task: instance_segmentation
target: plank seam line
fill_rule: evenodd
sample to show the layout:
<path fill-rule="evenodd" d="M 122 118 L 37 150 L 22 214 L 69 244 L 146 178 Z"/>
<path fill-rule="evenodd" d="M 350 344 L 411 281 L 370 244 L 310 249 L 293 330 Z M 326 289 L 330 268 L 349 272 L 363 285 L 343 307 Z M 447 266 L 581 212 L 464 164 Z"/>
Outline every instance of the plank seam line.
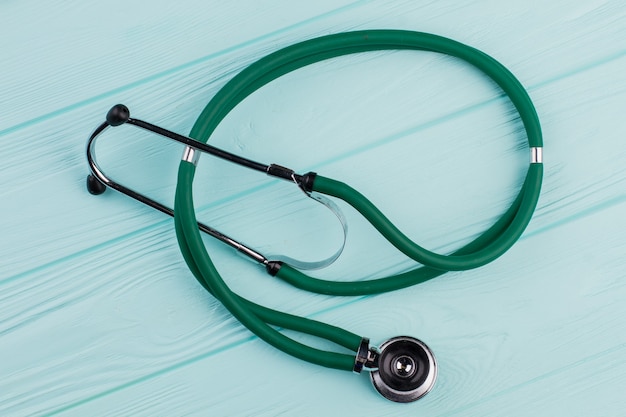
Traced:
<path fill-rule="evenodd" d="M 366 4 L 372 0 L 359 0 L 313 17 L 251 39 L 210 54 L 141 79 L 75 103 L 25 121 L 1 130 L 0 131 L 0 137 L 54 118 L 110 97 L 117 94 L 177 73 L 195 66 L 269 39 L 298 28 L 332 16 L 354 8 L 358 5 Z"/>

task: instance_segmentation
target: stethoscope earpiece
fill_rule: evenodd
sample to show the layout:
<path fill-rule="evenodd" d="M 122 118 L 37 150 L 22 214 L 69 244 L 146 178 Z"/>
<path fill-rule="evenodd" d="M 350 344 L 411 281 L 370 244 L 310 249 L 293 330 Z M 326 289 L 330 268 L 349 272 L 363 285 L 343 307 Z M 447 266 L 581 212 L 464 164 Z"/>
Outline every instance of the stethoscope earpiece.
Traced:
<path fill-rule="evenodd" d="M 93 195 L 98 195 L 103 194 L 106 190 L 106 186 L 92 174 L 88 174 L 86 183 L 88 191 L 88 192 Z"/>
<path fill-rule="evenodd" d="M 106 122 L 111 126 L 119 126 L 127 122 L 130 118 L 130 112 L 128 108 L 122 104 L 117 104 L 110 109 L 106 116 Z"/>
<path fill-rule="evenodd" d="M 435 358 L 430 349 L 422 342 L 415 338 L 407 336 L 399 336 L 388 340 L 379 347 L 379 353 L 377 357 L 377 369 L 370 371 L 370 378 L 376 390 L 387 399 L 396 402 L 404 403 L 416 401 L 428 393 L 432 388 L 435 382 L 437 374 L 437 366 Z"/>

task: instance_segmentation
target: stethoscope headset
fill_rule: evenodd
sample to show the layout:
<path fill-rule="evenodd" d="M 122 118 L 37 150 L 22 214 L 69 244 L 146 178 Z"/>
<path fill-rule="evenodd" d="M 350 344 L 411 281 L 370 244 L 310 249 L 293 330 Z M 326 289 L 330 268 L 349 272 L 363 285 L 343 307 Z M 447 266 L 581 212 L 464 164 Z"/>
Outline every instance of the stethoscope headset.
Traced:
<path fill-rule="evenodd" d="M 107 113 L 106 120 L 94 131 L 87 144 L 87 157 L 91 172 L 87 180 L 89 193 L 100 194 L 110 187 L 173 217 L 179 246 L 187 265 L 200 284 L 215 297 L 245 326 L 264 341 L 293 356 L 317 365 L 359 373 L 364 369 L 369 370 L 374 387 L 385 397 L 395 402 L 408 402 L 418 400 L 432 389 L 437 375 L 437 364 L 431 350 L 420 340 L 407 336 L 394 337 L 377 347 L 370 346 L 369 339 L 328 324 L 278 311 L 253 303 L 230 290 L 215 267 L 201 239 L 201 230 L 231 246 L 257 262 L 270 274 L 300 289 L 328 295 L 351 296 L 382 293 L 412 286 L 451 271 L 467 270 L 480 267 L 498 258 L 518 240 L 530 221 L 539 197 L 543 173 L 542 154 L 542 135 L 538 117 L 532 102 L 521 83 L 504 66 L 483 52 L 453 40 L 432 34 L 398 30 L 367 30 L 329 35 L 302 42 L 279 50 L 253 63 L 233 78 L 212 98 L 196 121 L 188 138 L 141 120 L 131 118 L 129 111 L 124 105 L 116 105 Z M 314 173 L 297 174 L 292 170 L 276 164 L 265 165 L 222 150 L 206 143 L 218 125 L 235 106 L 261 87 L 290 72 L 313 63 L 348 54 L 391 49 L 431 51 L 457 57 L 471 64 L 488 76 L 504 91 L 518 112 L 524 126 L 530 150 L 530 163 L 522 188 L 510 207 L 497 222 L 472 241 L 449 255 L 441 255 L 425 249 L 412 241 L 392 224 L 369 200 L 346 184 Z M 319 262 L 307 263 L 285 258 L 270 259 L 226 235 L 196 220 L 192 191 L 192 184 L 200 152 L 206 153 L 293 183 L 309 196 L 330 208 L 342 222 L 345 242 L 345 221 L 335 205 L 320 194 L 341 199 L 358 211 L 380 234 L 400 251 L 423 266 L 406 272 L 382 278 L 351 282 L 328 281 L 309 276 L 300 270 L 325 266 L 338 257 L 342 248 L 329 258 Z M 114 181 L 105 175 L 94 159 L 95 138 L 109 127 L 124 124 L 137 126 L 186 145 L 179 168 L 174 210 Z M 289 338 L 275 328 L 288 329 L 326 339 L 353 352 L 349 354 L 317 349 Z"/>

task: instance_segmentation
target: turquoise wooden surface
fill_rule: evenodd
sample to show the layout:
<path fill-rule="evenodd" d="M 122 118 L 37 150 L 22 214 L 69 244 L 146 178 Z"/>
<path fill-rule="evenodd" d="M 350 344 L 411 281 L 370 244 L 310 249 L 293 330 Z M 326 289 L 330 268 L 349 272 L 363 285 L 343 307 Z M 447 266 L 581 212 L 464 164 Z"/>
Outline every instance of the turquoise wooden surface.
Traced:
<path fill-rule="evenodd" d="M 38 2 L 0 2 L 0 191 L 2 202 L 0 256 L 0 416 L 180 415 L 581 416 L 624 416 L 626 384 L 626 163 L 626 4 L 622 1 L 495 2 L 408 1 L 224 2 Z M 500 60 L 524 83 L 536 104 L 544 128 L 546 177 L 537 213 L 523 238 L 504 257 L 478 270 L 450 274 L 406 290 L 372 297 L 336 298 L 304 293 L 272 280 L 252 264 L 212 241 L 205 242 L 232 288 L 264 304 L 345 327 L 378 343 L 399 333 L 420 337 L 432 347 L 441 367 L 435 390 L 415 404 L 401 405 L 384 401 L 370 386 L 368 378 L 317 367 L 286 356 L 253 337 L 193 280 L 178 251 L 171 220 L 112 191 L 95 198 L 85 191 L 84 142 L 112 104 L 126 102 L 135 116 L 186 133 L 204 105 L 228 79 L 254 60 L 282 46 L 324 34 L 364 28 L 402 28 L 436 33 L 473 45 Z M 528 159 L 523 133 L 509 105 L 488 80 L 462 62 L 428 53 L 391 52 L 353 56 L 322 63 L 289 75 L 259 91 L 237 108 L 217 131 L 212 143 L 261 161 L 280 163 L 304 172 L 311 169 L 348 182 L 370 198 L 414 239 L 435 250 L 450 251 L 486 227 L 503 211 L 518 189 Z M 204 157 L 195 184 L 199 217 L 264 251 L 323 257 L 337 245 L 340 233 L 330 214 L 308 203 L 293 187 Z M 180 147 L 124 126 L 103 137 L 97 154 L 112 176 L 171 204 Z M 412 267 L 345 205 L 350 229 L 344 257 L 316 276 L 343 279 L 369 278 Z"/>

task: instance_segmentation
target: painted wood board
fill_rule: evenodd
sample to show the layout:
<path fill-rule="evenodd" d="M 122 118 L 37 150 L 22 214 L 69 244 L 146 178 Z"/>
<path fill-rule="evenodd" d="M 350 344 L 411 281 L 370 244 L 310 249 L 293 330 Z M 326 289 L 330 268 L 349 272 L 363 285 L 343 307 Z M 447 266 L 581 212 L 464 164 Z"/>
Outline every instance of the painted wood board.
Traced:
<path fill-rule="evenodd" d="M 0 289 L 0 415 L 433 415 L 571 415 L 624 416 L 626 380 L 625 263 L 626 154 L 624 110 L 626 102 L 626 6 L 620 1 L 550 2 L 431 2 L 397 1 L 242 2 L 116 3 L 96 4 L 24 1 L 0 3 L 0 115 L 0 194 L 2 199 Z M 496 57 L 518 76 L 537 105 L 545 136 L 546 178 L 536 215 L 521 241 L 500 259 L 478 270 L 449 274 L 413 288 L 373 297 L 335 298 L 305 293 L 270 279 L 254 265 L 208 239 L 207 246 L 231 288 L 266 305 L 336 324 L 379 341 L 398 334 L 412 334 L 426 341 L 434 350 L 441 367 L 434 391 L 414 405 L 388 403 L 376 394 L 365 377 L 316 367 L 284 355 L 252 336 L 194 281 L 179 254 L 171 220 L 111 191 L 97 198 L 86 193 L 84 143 L 111 105 L 124 101 L 136 116 L 186 134 L 204 105 L 224 83 L 251 62 L 285 45 L 324 34 L 367 28 L 401 28 L 437 33 L 470 44 Z M 493 222 L 515 196 L 527 164 L 524 137 L 506 99 L 475 70 L 456 60 L 426 53 L 393 52 L 356 55 L 321 63 L 281 78 L 244 101 L 217 130 L 211 143 L 254 159 L 286 165 L 305 173 L 309 169 L 346 181 L 372 199 L 402 229 L 425 246 L 444 252 L 457 247 Z M 334 218 L 286 185 L 203 156 L 194 189 L 200 218 L 266 251 L 323 257 L 338 244 L 340 232 Z M 120 128 L 101 141 L 98 156 L 113 176 L 170 205 L 181 148 L 132 129 Z M 350 232 L 343 258 L 316 276 L 337 279 L 365 279 L 413 267 L 344 205 Z"/>

